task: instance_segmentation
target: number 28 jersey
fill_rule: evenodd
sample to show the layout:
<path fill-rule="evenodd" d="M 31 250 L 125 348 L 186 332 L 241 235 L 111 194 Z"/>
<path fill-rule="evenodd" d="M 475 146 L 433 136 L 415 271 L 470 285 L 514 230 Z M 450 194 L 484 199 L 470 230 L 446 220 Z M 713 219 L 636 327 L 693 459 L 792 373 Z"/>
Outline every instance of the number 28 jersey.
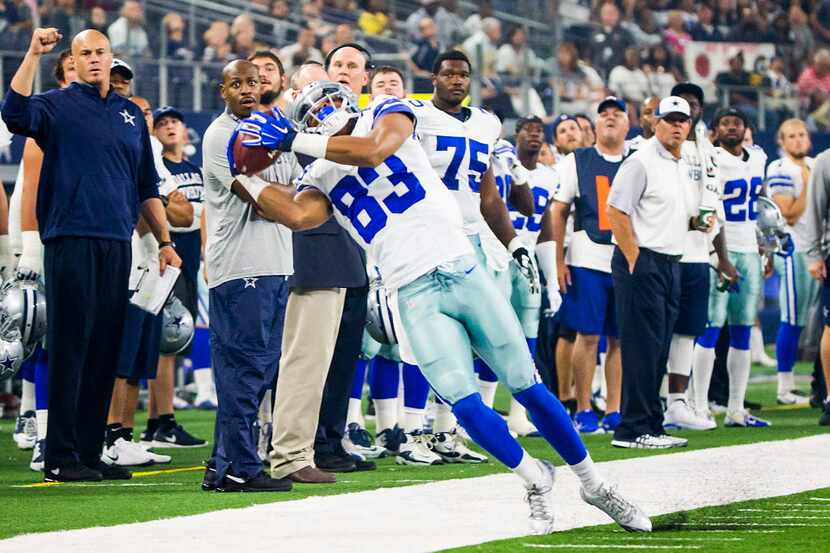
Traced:
<path fill-rule="evenodd" d="M 726 239 L 728 251 L 747 253 L 757 253 L 756 222 L 758 214 L 757 201 L 762 191 L 767 157 L 761 148 L 754 146 L 744 148 L 741 156 L 736 157 L 720 147 L 716 149 L 718 169 L 722 184 Z"/>
<path fill-rule="evenodd" d="M 474 252 L 462 229 L 461 215 L 449 192 L 429 163 L 423 150 L 414 136 L 409 136 L 396 152 L 376 168 L 348 166 L 323 159 L 314 160 L 296 182 L 299 191 L 311 188 L 319 190 L 330 199 L 336 219 L 368 253 L 375 262 L 387 289 L 395 290 L 451 260 Z M 352 136 L 367 136 L 379 119 L 393 113 L 402 113 L 415 118 L 412 108 L 396 98 L 383 96 L 376 99 L 360 114 Z"/>
<path fill-rule="evenodd" d="M 501 123 L 495 115 L 481 108 L 462 108 L 469 111 L 469 117 L 463 121 L 435 107 L 431 101 L 407 100 L 417 119 L 416 132 L 430 164 L 438 174 L 445 187 L 454 194 L 463 217 L 464 233 L 468 235 L 477 234 L 484 223 L 480 210 L 480 187 L 481 179 L 488 169 L 501 131 Z"/>

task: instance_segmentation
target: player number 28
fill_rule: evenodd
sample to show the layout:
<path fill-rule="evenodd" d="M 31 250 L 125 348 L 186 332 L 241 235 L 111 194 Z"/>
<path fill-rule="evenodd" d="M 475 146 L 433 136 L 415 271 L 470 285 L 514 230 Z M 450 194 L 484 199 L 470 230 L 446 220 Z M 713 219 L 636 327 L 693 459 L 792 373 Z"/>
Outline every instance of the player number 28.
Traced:
<path fill-rule="evenodd" d="M 724 197 L 723 201 L 726 221 L 735 222 L 755 221 L 758 215 L 757 206 L 757 201 L 762 189 L 763 183 L 761 177 L 754 177 L 748 182 L 744 179 L 739 179 L 728 181 L 724 184 Z"/>

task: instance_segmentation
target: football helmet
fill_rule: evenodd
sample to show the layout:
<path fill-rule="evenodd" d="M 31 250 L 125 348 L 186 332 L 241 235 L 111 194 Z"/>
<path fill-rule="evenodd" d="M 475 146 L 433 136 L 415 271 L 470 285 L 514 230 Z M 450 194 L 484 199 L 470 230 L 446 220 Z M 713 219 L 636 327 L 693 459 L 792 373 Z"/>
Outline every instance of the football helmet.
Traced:
<path fill-rule="evenodd" d="M 366 330 L 373 339 L 382 344 L 397 344 L 397 339 L 392 318 L 392 314 L 388 304 L 387 296 L 387 292 L 380 279 L 373 279 L 370 285 L 370 289 L 367 301 L 367 313 Z"/>
<path fill-rule="evenodd" d="M 0 312 L 0 380 L 12 377 L 18 372 L 26 356 L 17 321 L 5 312 Z"/>
<path fill-rule="evenodd" d="M 7 281 L 0 290 L 0 310 L 4 311 L 17 325 L 23 345 L 35 345 L 45 334 L 47 329 L 47 318 L 45 293 L 34 283 L 28 282 Z"/>
<path fill-rule="evenodd" d="M 777 205 L 770 199 L 760 195 L 757 199 L 757 204 L 756 235 L 759 247 L 763 253 L 767 254 L 780 253 L 786 252 L 790 250 L 791 237 L 786 230 L 786 222 Z"/>
<path fill-rule="evenodd" d="M 298 93 L 294 97 L 286 108 L 287 115 L 296 124 L 298 132 L 309 131 L 328 136 L 332 136 L 338 132 L 351 120 L 357 117 L 360 111 L 357 98 L 349 88 L 342 84 L 330 81 L 317 81 L 308 84 Z"/>
<path fill-rule="evenodd" d="M 163 309 L 162 318 L 163 316 L 161 338 L 159 351 L 163 355 L 174 355 L 179 353 L 185 349 L 192 341 L 194 334 L 194 321 L 192 315 L 178 298 L 171 295 Z"/>

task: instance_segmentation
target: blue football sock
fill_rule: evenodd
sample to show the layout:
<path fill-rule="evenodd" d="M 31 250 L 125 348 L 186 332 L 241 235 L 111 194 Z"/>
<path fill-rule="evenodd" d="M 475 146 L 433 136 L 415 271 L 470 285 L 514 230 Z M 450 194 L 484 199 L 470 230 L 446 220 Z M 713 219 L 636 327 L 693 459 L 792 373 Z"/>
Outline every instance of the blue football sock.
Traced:
<path fill-rule="evenodd" d="M 697 339 L 697 343 L 702 347 L 710 349 L 714 349 L 717 343 L 719 336 L 721 328 L 719 327 L 710 326 L 706 328 L 703 335 Z"/>
<path fill-rule="evenodd" d="M 376 355 L 372 362 L 373 369 L 370 374 L 369 381 L 372 397 L 375 400 L 392 399 L 398 397 L 398 390 L 400 377 L 399 370 L 399 363 Z"/>
<path fill-rule="evenodd" d="M 404 406 L 415 409 L 425 409 L 429 393 L 429 384 L 418 367 L 404 362 L 403 367 L 404 401 Z"/>
<path fill-rule="evenodd" d="M 453 413 L 459 422 L 474 441 L 501 462 L 512 469 L 518 466 L 524 454 L 523 450 L 519 443 L 511 436 L 505 420 L 498 414 L 483 403 L 479 393 L 474 393 L 455 403 L 452 408 Z"/>
<path fill-rule="evenodd" d="M 568 414 L 561 402 L 542 384 L 536 384 L 523 391 L 513 395 L 527 410 L 532 421 L 543 436 L 569 465 L 574 465 L 584 460 L 587 455 L 587 451 Z"/>
<path fill-rule="evenodd" d="M 35 361 L 32 357 L 24 361 L 20 368 L 18 373 L 18 377 L 29 382 L 35 382 Z"/>
<path fill-rule="evenodd" d="M 792 325 L 783 322 L 780 324 L 776 342 L 776 355 L 778 368 L 778 372 L 792 372 L 796 358 L 798 347 L 799 338 L 803 327 Z"/>
<path fill-rule="evenodd" d="M 729 329 L 730 347 L 741 350 L 749 350 L 750 348 L 751 326 L 747 325 L 729 325 Z"/>
<path fill-rule="evenodd" d="M 34 368 L 35 394 L 36 410 L 43 410 L 48 409 L 48 358 L 47 353 L 43 350 L 39 350 Z"/>
<path fill-rule="evenodd" d="M 526 338 L 526 341 L 531 354 L 531 356 L 535 356 L 537 344 L 537 338 Z"/>
<path fill-rule="evenodd" d="M 366 376 L 367 361 L 359 358 L 356 362 L 356 365 L 350 394 L 350 398 L 355 399 L 362 399 L 363 386 Z"/>
<path fill-rule="evenodd" d="M 474 361 L 474 369 L 477 373 L 480 380 L 487 382 L 497 382 L 498 379 L 494 372 L 487 366 L 485 362 L 480 359 L 476 358 Z"/>

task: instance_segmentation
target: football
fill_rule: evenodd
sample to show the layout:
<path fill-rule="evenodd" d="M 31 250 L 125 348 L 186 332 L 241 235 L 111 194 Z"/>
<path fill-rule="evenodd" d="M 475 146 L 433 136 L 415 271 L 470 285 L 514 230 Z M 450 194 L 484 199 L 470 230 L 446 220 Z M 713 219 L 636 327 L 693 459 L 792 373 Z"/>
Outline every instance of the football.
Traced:
<path fill-rule="evenodd" d="M 237 171 L 248 176 L 256 174 L 262 171 L 274 163 L 281 153 L 279 150 L 270 150 L 266 147 L 260 146 L 246 147 L 242 142 L 245 138 L 245 134 L 241 132 L 237 134 L 233 147 L 234 158 Z"/>

